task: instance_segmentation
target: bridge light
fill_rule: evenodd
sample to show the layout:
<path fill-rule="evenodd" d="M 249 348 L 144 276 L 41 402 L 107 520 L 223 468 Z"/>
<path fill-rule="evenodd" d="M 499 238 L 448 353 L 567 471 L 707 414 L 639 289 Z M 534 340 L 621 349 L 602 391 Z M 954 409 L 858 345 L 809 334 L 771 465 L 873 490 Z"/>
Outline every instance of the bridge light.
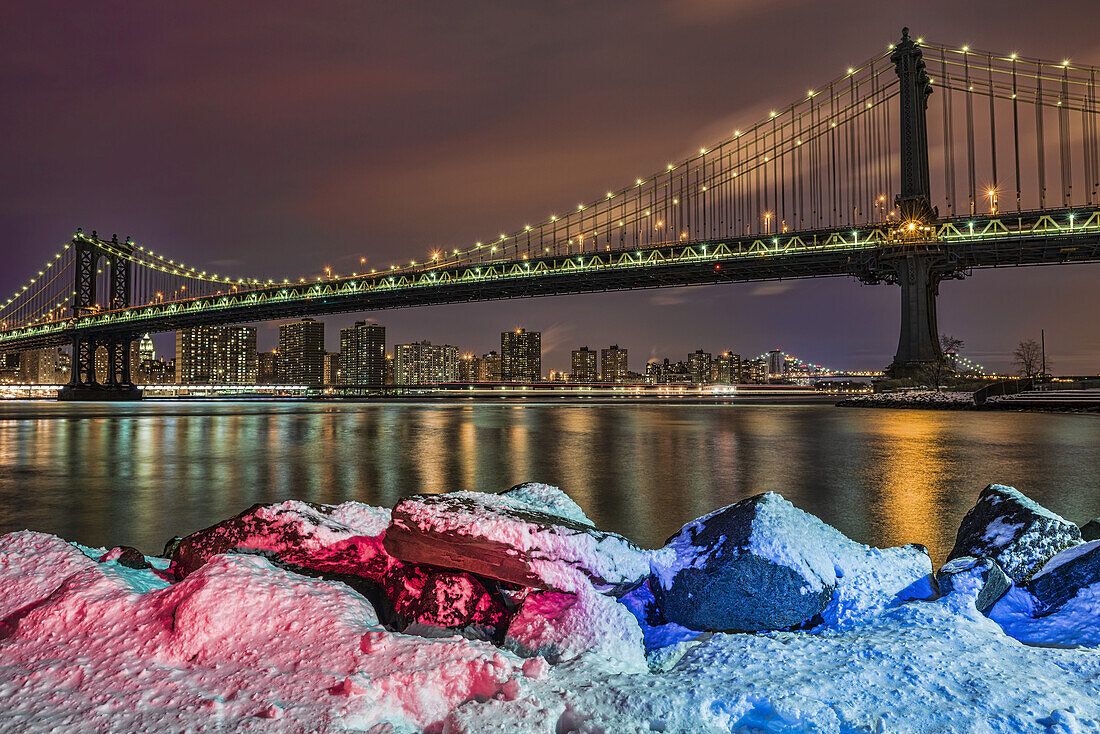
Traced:
<path fill-rule="evenodd" d="M 668 165 L 667 163 L 667 170 L 672 171 L 674 168 L 673 164 L 669 163 Z"/>
<path fill-rule="evenodd" d="M 705 154 L 707 153 L 707 149 L 704 147 L 702 148 L 700 148 L 700 154 Z M 772 114 L 774 117 L 774 112 Z"/>
<path fill-rule="evenodd" d="M 854 73 L 854 69 L 850 67 L 846 70 L 849 75 Z"/>
<path fill-rule="evenodd" d="M 1010 54 L 1010 59 L 1014 61 L 1018 59 L 1018 53 L 1014 52 Z"/>
<path fill-rule="evenodd" d="M 734 133 L 735 137 L 739 137 L 742 133 L 743 132 L 739 130 L 735 130 Z"/>
<path fill-rule="evenodd" d="M 1063 59 L 1061 66 L 1064 68 L 1068 67 L 1070 63 L 1070 59 L 1065 59 L 1064 61 Z"/>
<path fill-rule="evenodd" d="M 962 50 L 964 53 L 969 52 L 969 45 L 964 45 L 963 47 L 962 45 Z"/>
<path fill-rule="evenodd" d="M 636 185 L 640 185 L 639 186 L 643 183 L 643 180 L 639 178 L 637 179 L 636 180 Z"/>

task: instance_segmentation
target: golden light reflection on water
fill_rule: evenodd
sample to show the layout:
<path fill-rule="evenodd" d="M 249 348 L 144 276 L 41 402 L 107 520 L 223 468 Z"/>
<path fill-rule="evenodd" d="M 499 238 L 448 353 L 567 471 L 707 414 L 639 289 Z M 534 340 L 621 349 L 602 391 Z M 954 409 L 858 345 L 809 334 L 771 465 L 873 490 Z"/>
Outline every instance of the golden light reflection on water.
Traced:
<path fill-rule="evenodd" d="M 388 507 L 409 493 L 466 490 L 497 491 L 524 480 L 561 485 L 601 527 L 620 532 L 649 547 L 658 546 L 685 522 L 736 500 L 774 490 L 856 539 L 879 546 L 922 542 L 940 562 L 952 545 L 957 524 L 985 483 L 1011 483 L 1052 509 L 1078 522 L 1100 515 L 1100 421 L 1090 416 L 843 410 L 830 407 L 564 404 L 148 403 L 134 406 L 28 403 L 0 405 L 0 531 L 33 528 L 94 545 L 125 543 L 158 552 L 167 537 L 192 531 L 239 512 L 250 504 L 293 498 L 330 503 L 354 500 Z"/>
<path fill-rule="evenodd" d="M 948 464 L 944 455 L 945 433 L 949 428 L 950 415 L 941 411 L 899 411 L 878 422 L 879 435 L 883 447 L 880 462 L 882 469 L 881 495 L 878 503 L 879 535 L 881 544 L 895 546 L 922 539 L 931 539 L 930 554 L 937 558 L 945 558 L 952 544 L 944 544 L 946 539 L 936 526 L 945 513 L 940 490 L 948 480 Z"/>

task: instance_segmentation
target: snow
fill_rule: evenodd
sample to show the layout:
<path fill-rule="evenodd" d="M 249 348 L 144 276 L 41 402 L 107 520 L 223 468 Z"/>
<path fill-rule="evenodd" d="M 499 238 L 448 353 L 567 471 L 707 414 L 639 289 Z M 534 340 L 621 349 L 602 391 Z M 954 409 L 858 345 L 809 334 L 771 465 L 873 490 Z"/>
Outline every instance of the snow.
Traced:
<path fill-rule="evenodd" d="M 702 634 L 671 625 L 650 626 L 646 614 L 656 577 L 619 600 L 597 592 L 580 569 L 563 570 L 571 591 L 530 591 L 511 623 L 503 647 L 438 629 L 430 639 L 379 626 L 373 606 L 348 586 L 283 570 L 259 555 L 217 555 L 175 584 L 164 579 L 165 560 L 146 558 L 153 568 L 133 569 L 119 563 L 115 550 L 83 548 L 49 535 L 25 531 L 0 538 L 0 731 L 175 731 L 440 733 L 675 732 L 702 734 L 722 732 L 1079 732 L 1100 731 L 1100 584 L 1088 585 L 1053 614 L 1036 617 L 1034 599 L 1021 587 L 1012 588 L 986 618 L 975 609 L 981 574 L 959 574 L 949 595 L 934 599 L 927 556 L 918 547 L 875 549 L 852 541 L 815 519 L 777 500 L 773 517 L 786 535 L 757 538 L 756 550 L 779 562 L 799 563 L 783 545 L 812 544 L 817 550 L 807 563 L 837 586 L 821 623 L 812 630 Z M 385 528 L 380 511 L 348 504 L 324 516 L 357 532 L 380 534 Z"/>
<path fill-rule="evenodd" d="M 547 514 L 542 507 L 530 503 L 526 497 L 460 491 L 437 497 L 409 498 L 399 504 L 393 526 L 408 531 L 442 536 L 450 535 L 480 538 L 505 546 L 524 559 L 528 567 L 547 587 L 572 593 L 591 582 L 575 572 L 577 568 L 583 569 L 589 578 L 605 579 L 612 587 L 630 579 L 635 583 L 649 573 L 648 555 L 625 538 L 592 528 L 589 521 L 569 525 L 570 521 L 557 514 Z"/>
<path fill-rule="evenodd" d="M 1056 610 L 1045 614 L 1041 613 L 1038 602 L 1025 588 L 1014 586 L 989 611 L 990 618 L 1001 626 L 1006 634 L 1022 642 L 1034 645 L 1083 646 L 1100 647 L 1100 580 L 1079 590 L 1077 594 Z"/>
<path fill-rule="evenodd" d="M 1099 547 L 1100 547 L 1100 540 L 1096 540 L 1068 548 L 1058 553 L 1051 558 L 1046 563 L 1040 570 L 1031 577 L 1032 582 L 1066 563 L 1086 554 Z"/>
<path fill-rule="evenodd" d="M 644 672 L 647 668 L 642 635 L 638 622 L 628 609 L 613 599 L 597 592 L 589 586 L 577 584 L 578 593 L 570 594 L 551 591 L 535 592 L 528 596 L 507 631 L 506 646 L 523 656 L 541 655 L 552 663 L 559 663 L 584 658 L 586 665 L 605 670 L 624 672 Z"/>
<path fill-rule="evenodd" d="M 511 498 L 525 503 L 533 509 L 559 516 L 577 523 L 594 527 L 594 523 L 590 520 L 579 505 L 564 492 L 555 486 L 539 483 L 529 482 L 512 487 L 503 494 Z"/>

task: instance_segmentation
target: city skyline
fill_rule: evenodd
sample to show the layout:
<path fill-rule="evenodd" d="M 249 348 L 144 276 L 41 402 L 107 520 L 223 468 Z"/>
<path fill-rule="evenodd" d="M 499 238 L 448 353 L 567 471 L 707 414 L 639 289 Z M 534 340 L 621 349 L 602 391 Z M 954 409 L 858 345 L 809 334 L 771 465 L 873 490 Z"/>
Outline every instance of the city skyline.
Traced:
<path fill-rule="evenodd" d="M 938 41 L 1099 63 L 1100 47 L 1086 25 L 1018 28 L 988 2 L 955 8 L 961 19 L 945 22 L 933 2 L 900 18 L 888 8 L 864 7 L 857 27 L 849 22 L 854 10 L 777 29 L 778 16 L 705 2 L 640 10 L 626 18 L 607 9 L 587 8 L 571 21 L 561 48 L 531 60 L 516 29 L 538 23 L 557 30 L 564 19 L 536 7 L 494 12 L 494 26 L 469 25 L 464 10 L 442 9 L 434 22 L 414 19 L 401 9 L 357 9 L 341 24 L 337 13 L 284 48 L 288 66 L 257 69 L 247 59 L 280 31 L 255 27 L 246 15 L 224 9 L 225 34 L 210 40 L 210 59 L 176 59 L 171 50 L 207 35 L 188 13 L 136 9 L 119 19 L 76 8 L 70 20 L 94 39 L 95 71 L 85 71 L 84 57 L 32 7 L 4 9 L 13 19 L 3 27 L 33 29 L 9 39 L 0 52 L 21 74 L 11 82 L 15 133 L 0 142 L 18 173 L 4 180 L 0 220 L 19 243 L 0 279 L 3 290 L 80 225 L 135 238 L 190 263 L 246 275 L 281 277 L 293 272 L 343 272 L 405 260 L 537 220 L 647 173 L 802 93 L 807 78 L 825 79 L 894 38 L 903 22 Z M 699 343 L 780 344 L 841 368 L 886 367 L 897 343 L 898 297 L 894 287 L 860 285 L 848 279 L 783 281 L 425 308 L 384 314 L 389 327 L 438 343 L 451 339 L 480 352 L 492 347 L 490 334 L 524 324 L 543 333 L 546 365 L 564 369 L 572 347 L 611 334 L 641 357 L 692 351 Z M 1049 350 L 1066 372 L 1094 373 L 1100 365 L 1100 339 L 1089 318 L 1100 306 L 1094 284 L 1099 265 L 1072 268 L 986 271 L 942 285 L 939 304 L 941 330 L 964 339 L 969 356 L 1001 373 L 1009 370 L 1014 345 L 1046 328 Z M 374 20 L 395 29 L 393 37 L 367 50 L 344 30 Z M 659 37 L 674 56 L 661 63 L 641 55 L 639 39 Z M 819 58 L 771 53 L 780 33 L 791 47 L 812 48 Z M 364 314 L 329 318 L 328 342 Z M 256 324 L 261 344 L 270 343 L 278 322 Z M 193 165 L 203 151 L 217 152 L 215 170 Z M 92 189 L 70 171 L 101 170 Z M 680 69 L 698 67 L 729 72 L 684 75 Z M 70 112 L 83 106 L 100 111 L 90 119 Z M 743 73 L 758 69 L 768 57 L 770 74 Z M 150 77 L 134 76 L 130 68 L 148 68 Z M 67 85 L 44 84 L 45 78 L 71 80 Z"/>

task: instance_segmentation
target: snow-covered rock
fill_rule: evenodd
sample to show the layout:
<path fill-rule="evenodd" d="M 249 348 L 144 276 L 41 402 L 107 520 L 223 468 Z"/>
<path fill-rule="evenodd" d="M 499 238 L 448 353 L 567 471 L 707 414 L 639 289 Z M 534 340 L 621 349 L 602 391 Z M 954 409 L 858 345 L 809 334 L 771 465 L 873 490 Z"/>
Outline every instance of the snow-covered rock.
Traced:
<path fill-rule="evenodd" d="M 594 524 L 579 505 L 562 490 L 551 485 L 533 482 L 529 482 L 516 485 L 500 493 L 500 495 L 523 502 L 535 510 L 559 516 L 568 520 L 585 525 L 594 526 Z"/>
<path fill-rule="evenodd" d="M 1100 539 L 1100 518 L 1096 518 L 1082 525 L 1080 529 L 1082 541 L 1091 541 Z"/>
<path fill-rule="evenodd" d="M 936 580 L 941 594 L 948 595 L 954 591 L 960 579 L 972 577 L 976 580 L 979 590 L 975 598 L 975 607 L 980 612 L 985 612 L 1010 589 L 1012 583 L 993 559 L 987 558 L 976 559 L 967 555 L 950 561 L 940 568 L 936 575 Z"/>
<path fill-rule="evenodd" d="M 336 731 L 351 730 L 438 731 L 447 715 L 467 701 L 515 697 L 526 679 L 522 659 L 488 645 L 457 638 L 434 640 L 395 634 L 376 626 L 372 606 L 346 586 L 282 571 L 256 555 L 221 555 L 170 587 L 150 569 L 133 570 L 112 562 L 98 563 L 58 538 L 31 533 L 0 536 L 0 638 L 0 731 Z"/>
<path fill-rule="evenodd" d="M 576 592 L 537 591 L 529 594 L 508 628 L 505 645 L 522 656 L 539 655 L 556 664 L 580 659 L 602 668 L 625 672 L 639 672 L 647 670 L 642 633 L 637 620 L 623 605 L 585 585 L 578 585 Z"/>
<path fill-rule="evenodd" d="M 1094 585 L 1100 585 L 1100 539 L 1065 549 L 1051 558 L 1027 583 L 1027 589 L 1038 601 L 1040 614 L 1049 614 L 1061 608 L 1084 589 Z M 1100 609 L 1097 609 L 1096 623 L 1100 627 Z"/>
<path fill-rule="evenodd" d="M 983 489 L 976 504 L 965 516 L 959 528 L 955 544 L 947 560 L 968 556 L 994 559 L 1007 576 L 1016 584 L 1024 582 L 1049 559 L 1063 549 L 1080 543 L 1081 535 L 1077 526 L 1043 507 L 1012 487 L 992 483 Z"/>
<path fill-rule="evenodd" d="M 178 579 L 182 579 L 199 568 L 215 555 L 240 549 L 269 552 L 277 559 L 306 569 L 356 575 L 379 583 L 396 563 L 382 547 L 382 538 L 389 520 L 389 511 L 352 502 L 331 506 L 289 500 L 278 504 L 269 505 L 257 504 L 233 517 L 180 539 L 171 553 L 172 571 Z"/>
<path fill-rule="evenodd" d="M 856 624 L 901 596 L 920 597 L 931 595 L 931 563 L 925 550 L 917 545 L 878 550 L 855 542 L 815 517 L 798 509 L 776 493 L 767 493 L 740 502 L 688 523 L 664 547 L 652 554 L 653 590 L 658 607 L 665 620 L 696 630 L 753 630 L 780 629 L 817 621 L 832 627 Z"/>
<path fill-rule="evenodd" d="M 647 554 L 621 535 L 595 529 L 591 524 L 564 517 L 561 503 L 547 511 L 545 502 L 531 503 L 531 493 L 491 494 L 476 492 L 456 492 L 443 495 L 418 495 L 401 500 L 392 510 L 392 521 L 385 534 L 384 547 L 393 556 L 405 562 L 423 563 L 458 569 L 520 585 L 569 592 L 576 591 L 578 579 L 608 593 L 620 593 L 637 585 L 649 573 Z"/>

